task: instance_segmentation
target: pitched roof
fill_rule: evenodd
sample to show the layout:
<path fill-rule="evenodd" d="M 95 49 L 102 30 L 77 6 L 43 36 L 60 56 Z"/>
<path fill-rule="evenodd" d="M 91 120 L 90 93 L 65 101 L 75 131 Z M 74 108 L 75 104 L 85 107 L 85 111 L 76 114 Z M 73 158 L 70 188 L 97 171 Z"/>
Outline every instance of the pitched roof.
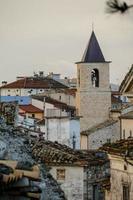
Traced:
<path fill-rule="evenodd" d="M 128 91 L 133 85 L 133 64 L 130 69 L 124 78 L 119 88 L 119 91 L 122 92 L 122 93 L 127 91 L 128 93 Z"/>
<path fill-rule="evenodd" d="M 1 86 L 1 88 L 31 88 L 35 89 L 36 88 L 42 89 L 57 88 L 68 88 L 67 86 L 53 79 L 49 78 L 40 78 L 30 77 L 27 77 L 20 79 L 5 85 Z"/>
<path fill-rule="evenodd" d="M 96 151 L 84 150 L 75 150 L 65 145 L 63 145 L 57 142 L 53 142 L 44 140 L 36 141 L 38 140 L 32 142 L 34 143 L 31 146 L 33 156 L 38 160 L 39 159 L 43 162 L 49 165 L 60 166 L 60 165 L 71 166 L 73 165 L 78 166 L 85 166 L 91 163 L 92 159 L 94 161 L 92 162 L 97 162 L 97 160 Z M 105 162 L 105 157 L 102 159 L 101 157 L 101 162 Z"/>
<path fill-rule="evenodd" d="M 133 158 L 133 138 L 130 137 L 130 138 L 117 141 L 114 143 L 110 143 L 110 144 L 108 143 L 104 144 L 101 148 L 100 146 L 100 150 L 107 152 L 109 154 L 115 155 L 115 154 L 117 155 L 124 156 L 125 160 L 127 156 L 128 157 L 129 157 Z M 133 166 L 133 163 L 132 164 Z"/>
<path fill-rule="evenodd" d="M 76 107 L 74 106 L 67 105 L 66 103 L 62 102 L 47 96 L 43 95 L 44 96 L 40 95 L 32 95 L 32 98 L 43 102 L 46 101 L 44 102 L 49 103 L 60 109 L 64 109 L 70 111 L 75 111 L 76 109 Z"/>
<path fill-rule="evenodd" d="M 80 133 L 83 135 L 88 135 L 94 132 L 107 127 L 112 125 L 118 122 L 117 120 L 110 119 L 105 121 L 104 122 L 92 127 L 92 128 L 89 129 Z"/>
<path fill-rule="evenodd" d="M 89 41 L 89 42 L 82 58 L 81 62 L 84 63 L 93 63 L 102 62 L 100 63 L 106 62 L 100 47 L 94 32 L 93 30 Z"/>
<path fill-rule="evenodd" d="M 31 104 L 27 105 L 19 105 L 19 108 L 24 111 L 30 113 L 43 113 L 43 110 L 40 109 L 36 107 Z"/>

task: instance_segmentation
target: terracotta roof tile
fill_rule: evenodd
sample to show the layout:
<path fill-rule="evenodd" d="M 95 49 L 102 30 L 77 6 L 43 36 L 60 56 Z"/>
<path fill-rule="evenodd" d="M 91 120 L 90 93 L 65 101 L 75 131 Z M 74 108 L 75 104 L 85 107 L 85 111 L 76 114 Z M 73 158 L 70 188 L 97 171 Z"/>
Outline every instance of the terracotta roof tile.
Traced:
<path fill-rule="evenodd" d="M 19 80 L 17 80 L 15 81 L 10 83 L 0 87 L 3 88 L 39 88 L 43 89 L 44 87 L 44 89 L 53 88 L 68 88 L 68 87 L 57 81 L 53 79 L 47 78 L 35 78 L 25 77 L 27 78 L 23 78 Z"/>
<path fill-rule="evenodd" d="M 19 108 L 24 111 L 30 113 L 43 113 L 43 110 L 40 109 L 30 104 L 31 105 L 20 105 Z"/>

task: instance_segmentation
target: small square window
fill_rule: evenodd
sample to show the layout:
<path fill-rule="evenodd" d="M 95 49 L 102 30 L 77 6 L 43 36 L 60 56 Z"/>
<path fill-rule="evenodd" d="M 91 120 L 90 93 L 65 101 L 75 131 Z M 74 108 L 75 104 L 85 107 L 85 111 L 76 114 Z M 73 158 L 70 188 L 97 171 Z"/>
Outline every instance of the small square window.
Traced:
<path fill-rule="evenodd" d="M 65 180 L 65 169 L 57 169 L 57 180 Z"/>

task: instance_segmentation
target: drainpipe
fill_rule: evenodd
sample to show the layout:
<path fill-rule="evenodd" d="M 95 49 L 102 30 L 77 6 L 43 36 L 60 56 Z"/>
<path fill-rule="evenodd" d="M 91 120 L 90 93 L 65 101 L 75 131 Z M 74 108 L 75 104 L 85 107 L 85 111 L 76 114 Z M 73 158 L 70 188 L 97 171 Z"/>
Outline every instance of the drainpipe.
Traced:
<path fill-rule="evenodd" d="M 122 122 L 121 118 L 119 118 L 120 120 L 120 141 L 122 138 Z"/>

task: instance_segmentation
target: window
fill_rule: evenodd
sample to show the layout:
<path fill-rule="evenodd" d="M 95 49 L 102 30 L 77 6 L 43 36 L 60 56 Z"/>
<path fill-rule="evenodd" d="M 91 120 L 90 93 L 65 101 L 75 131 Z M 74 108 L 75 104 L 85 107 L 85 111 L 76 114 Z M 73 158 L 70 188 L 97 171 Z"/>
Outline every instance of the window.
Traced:
<path fill-rule="evenodd" d="M 129 186 L 127 185 L 123 185 L 123 200 L 130 200 L 130 195 L 128 194 L 130 194 L 129 190 Z"/>
<path fill-rule="evenodd" d="M 78 84 L 80 87 L 80 68 L 78 71 Z"/>
<path fill-rule="evenodd" d="M 92 86 L 95 87 L 99 87 L 99 73 L 98 69 L 93 69 L 91 73 L 91 78 Z"/>
<path fill-rule="evenodd" d="M 125 139 L 125 129 L 123 129 L 123 139 Z"/>
<path fill-rule="evenodd" d="M 130 130 L 130 137 L 132 137 L 132 130 Z"/>
<path fill-rule="evenodd" d="M 33 112 L 32 117 L 35 118 L 35 114 Z"/>
<path fill-rule="evenodd" d="M 61 100 L 61 96 L 59 96 L 59 100 Z"/>
<path fill-rule="evenodd" d="M 10 90 L 7 91 L 10 92 Z"/>
<path fill-rule="evenodd" d="M 107 143 L 111 143 L 111 139 L 109 137 L 107 140 Z"/>
<path fill-rule="evenodd" d="M 57 180 L 65 180 L 65 169 L 57 169 L 56 173 L 57 171 Z"/>

